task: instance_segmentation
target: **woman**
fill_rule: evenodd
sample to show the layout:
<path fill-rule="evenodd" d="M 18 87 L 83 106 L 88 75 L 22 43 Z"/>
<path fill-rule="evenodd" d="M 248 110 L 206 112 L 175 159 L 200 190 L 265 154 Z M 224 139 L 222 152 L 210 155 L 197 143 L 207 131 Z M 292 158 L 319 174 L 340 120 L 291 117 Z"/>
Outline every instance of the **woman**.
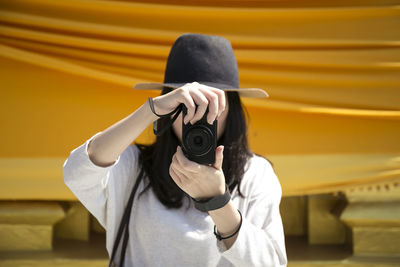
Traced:
<path fill-rule="evenodd" d="M 85 206 L 106 229 L 107 249 L 118 265 L 133 266 L 286 266 L 287 262 L 282 224 L 279 209 L 281 189 L 278 179 L 269 161 L 252 153 L 248 147 L 246 121 L 239 96 L 262 97 L 268 96 L 263 90 L 239 88 L 237 65 L 230 42 L 222 37 L 200 34 L 183 34 L 175 42 L 170 51 L 163 83 L 137 84 L 136 89 L 162 89 L 161 95 L 146 102 L 133 113 L 105 130 L 97 133 L 80 146 L 71 152 L 63 167 L 65 183 Z M 204 117 L 210 125 L 217 119 L 217 135 L 218 145 L 215 151 L 215 160 L 213 164 L 200 164 L 187 158 L 182 149 L 182 124 L 193 125 Z M 164 132 L 158 136 L 154 144 L 148 145 L 131 144 L 147 126 L 157 121 L 157 132 Z M 120 221 L 128 222 L 128 234 L 119 242 L 115 242 Z M 116 243 L 126 243 L 126 253 L 112 252 Z M 183 104 L 187 109 L 187 114 L 183 119 L 179 109 Z M 132 190 L 136 184 L 138 194 L 130 198 Z M 125 207 L 134 200 L 131 209 Z"/>

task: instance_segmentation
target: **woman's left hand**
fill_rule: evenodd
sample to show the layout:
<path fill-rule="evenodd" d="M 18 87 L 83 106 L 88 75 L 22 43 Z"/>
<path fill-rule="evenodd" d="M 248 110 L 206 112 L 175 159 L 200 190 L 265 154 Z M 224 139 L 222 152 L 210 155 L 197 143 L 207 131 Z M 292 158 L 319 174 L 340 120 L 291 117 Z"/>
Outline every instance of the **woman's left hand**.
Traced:
<path fill-rule="evenodd" d="M 191 197 L 197 200 L 209 198 L 224 194 L 225 192 L 225 177 L 222 169 L 223 155 L 223 151 L 224 147 L 222 146 L 217 147 L 215 152 L 216 154 L 214 165 L 210 166 L 199 164 L 186 158 L 180 146 L 178 146 L 177 150 L 172 159 L 169 171 L 171 177 L 179 187 Z"/>

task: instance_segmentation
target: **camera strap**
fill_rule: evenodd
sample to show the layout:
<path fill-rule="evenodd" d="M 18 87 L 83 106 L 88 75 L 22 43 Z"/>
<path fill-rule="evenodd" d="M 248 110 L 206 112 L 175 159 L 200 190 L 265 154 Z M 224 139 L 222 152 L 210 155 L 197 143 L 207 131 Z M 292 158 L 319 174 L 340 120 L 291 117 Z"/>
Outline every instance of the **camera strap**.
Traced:
<path fill-rule="evenodd" d="M 148 99 L 150 107 L 153 113 L 160 118 L 169 117 L 175 114 L 173 117 L 163 129 L 159 130 L 157 126 L 158 126 L 158 120 L 153 123 L 153 131 L 156 136 L 159 136 L 163 134 L 167 129 L 171 127 L 171 126 L 177 118 L 181 112 L 183 108 L 183 104 L 182 103 L 176 107 L 173 111 L 167 114 L 161 115 L 160 115 L 155 112 L 153 100 L 150 96 L 149 99 Z"/>
<path fill-rule="evenodd" d="M 129 229 L 128 231 L 129 225 L 131 212 L 135 195 L 137 190 L 139 186 L 141 174 L 140 174 L 134 185 L 132 189 L 131 193 L 127 202 L 125 208 L 123 215 L 121 219 L 117 234 L 113 245 L 113 249 L 111 255 L 108 267 L 116 267 L 115 258 L 116 258 L 117 250 L 119 246 L 121 239 L 123 236 L 123 241 L 120 253 L 120 259 L 119 266 L 123 266 L 125 258 L 126 249 L 128 244 L 129 234 Z"/>

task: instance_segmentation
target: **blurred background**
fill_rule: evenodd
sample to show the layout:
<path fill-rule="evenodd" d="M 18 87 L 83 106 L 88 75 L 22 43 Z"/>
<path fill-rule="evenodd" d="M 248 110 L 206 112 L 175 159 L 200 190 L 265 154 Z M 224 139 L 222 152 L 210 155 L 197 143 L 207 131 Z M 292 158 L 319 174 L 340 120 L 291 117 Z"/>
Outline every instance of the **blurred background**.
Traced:
<path fill-rule="evenodd" d="M 1 122 L 0 171 L 0 266 L 107 266 L 104 230 L 63 183 L 62 166 L 70 152 L 96 133 L 105 129 L 131 113 L 157 92 L 133 91 L 132 86 L 139 82 L 162 82 L 169 49 L 178 36 L 186 32 L 220 35 L 231 41 L 238 62 L 241 87 L 263 87 L 271 97 L 266 100 L 242 99 L 250 115 L 249 137 L 252 150 L 270 160 L 282 185 L 281 213 L 284 225 L 289 266 L 400 266 L 400 1 L 392 0 L 285 0 L 193 0 L 105 1 L 83 0 L 56 1 L 46 0 L 2 0 L 0 4 L 0 118 Z M 149 127 L 138 139 L 142 142 L 151 142 L 155 139 Z"/>

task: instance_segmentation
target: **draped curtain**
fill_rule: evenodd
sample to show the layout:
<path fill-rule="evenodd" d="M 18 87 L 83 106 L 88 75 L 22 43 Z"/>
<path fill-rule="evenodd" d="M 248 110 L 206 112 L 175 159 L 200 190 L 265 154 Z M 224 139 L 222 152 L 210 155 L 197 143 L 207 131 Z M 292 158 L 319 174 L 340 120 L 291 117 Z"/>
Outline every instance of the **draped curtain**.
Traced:
<path fill-rule="evenodd" d="M 0 198 L 74 198 L 63 185 L 61 164 L 72 150 L 93 134 L 106 128 L 129 114 L 146 101 L 149 92 L 138 92 L 131 88 L 137 82 L 162 82 L 165 64 L 172 43 L 181 33 L 192 32 L 220 35 L 231 41 L 238 62 L 241 87 L 262 87 L 270 96 L 269 100 L 242 99 L 250 115 L 248 134 L 252 150 L 270 160 L 281 182 L 284 196 L 364 189 L 379 185 L 386 191 L 399 184 L 400 174 L 400 1 L 218 1 L 113 1 L 75 0 L 63 1 L 41 0 L 29 1 L 15 0 L 0 2 L 0 29 L 1 95 L 3 103 L 1 113 L 3 145 L 0 149 Z M 142 142 L 150 142 L 154 139 L 149 130 L 138 139 Z M 32 192 L 33 178 L 42 183 L 39 192 Z M 59 188 L 49 193 L 45 188 Z M 150 92 L 154 97 L 159 92 Z"/>

